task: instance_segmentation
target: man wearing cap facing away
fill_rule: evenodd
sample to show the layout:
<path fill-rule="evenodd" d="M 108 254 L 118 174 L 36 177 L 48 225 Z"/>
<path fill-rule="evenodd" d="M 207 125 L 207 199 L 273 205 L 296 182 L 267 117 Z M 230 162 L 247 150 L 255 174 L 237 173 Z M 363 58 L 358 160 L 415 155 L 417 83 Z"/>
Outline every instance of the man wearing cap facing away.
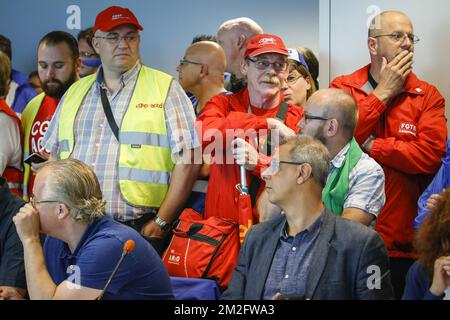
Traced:
<path fill-rule="evenodd" d="M 238 205 L 239 192 L 235 187 L 240 179 L 240 171 L 232 157 L 233 148 L 230 141 L 237 137 L 242 137 L 244 132 L 250 133 L 252 130 L 259 138 L 259 144 L 265 144 L 259 130 L 268 129 L 281 120 L 274 119 L 278 116 L 284 119 L 287 126 L 298 131 L 297 125 L 302 115 L 301 109 L 296 106 L 287 106 L 285 116 L 278 114 L 283 98 L 281 91 L 281 82 L 287 71 L 287 61 L 288 51 L 280 37 L 268 34 L 261 34 L 253 37 L 249 41 L 245 55 L 245 59 L 241 64 L 241 70 L 248 84 L 247 88 L 237 93 L 229 95 L 218 95 L 212 98 L 206 105 L 198 119 L 203 133 L 203 146 L 210 148 L 214 146 L 212 163 L 210 169 L 210 180 L 206 196 L 205 217 L 216 216 L 231 219 L 237 222 L 239 218 Z M 260 179 L 252 174 L 246 174 L 250 185 L 252 179 Z M 257 222 L 256 216 L 253 222 Z"/>
<path fill-rule="evenodd" d="M 169 224 L 174 220 L 189 194 L 200 166 L 193 164 L 193 152 L 199 143 L 194 128 L 195 115 L 190 101 L 179 84 L 169 75 L 142 65 L 140 61 L 140 39 L 139 30 L 144 30 L 130 9 L 114 6 L 108 8 L 97 15 L 94 26 L 93 47 L 100 57 L 102 64 L 97 73 L 82 79 L 71 87 L 61 101 L 42 144 L 46 149 L 51 150 L 52 158 L 76 158 L 90 165 L 97 174 L 107 203 L 105 213 L 141 232 L 152 244 L 159 253 L 163 252 Z"/>

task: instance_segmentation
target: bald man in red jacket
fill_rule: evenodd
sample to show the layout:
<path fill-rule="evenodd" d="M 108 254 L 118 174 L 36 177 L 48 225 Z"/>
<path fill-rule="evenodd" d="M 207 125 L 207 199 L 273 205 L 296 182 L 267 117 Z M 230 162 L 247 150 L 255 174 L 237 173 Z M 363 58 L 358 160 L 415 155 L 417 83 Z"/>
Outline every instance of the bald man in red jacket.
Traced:
<path fill-rule="evenodd" d="M 410 20 L 404 13 L 393 11 L 386 11 L 375 17 L 371 25 L 377 27 L 369 29 L 368 41 L 371 63 L 351 74 L 338 77 L 331 83 L 330 87 L 343 89 L 352 94 L 358 103 L 359 117 L 355 137 L 365 151 L 381 165 L 385 173 L 386 203 L 376 222 L 375 229 L 382 237 L 389 252 L 393 284 L 397 299 L 402 295 L 406 273 L 414 259 L 412 244 L 414 233 L 412 223 L 417 214 L 417 200 L 439 167 L 441 158 L 445 155 L 446 128 L 445 107 L 445 100 L 434 86 L 421 80 L 412 72 L 414 45 L 419 40 L 413 33 L 413 27 Z"/>

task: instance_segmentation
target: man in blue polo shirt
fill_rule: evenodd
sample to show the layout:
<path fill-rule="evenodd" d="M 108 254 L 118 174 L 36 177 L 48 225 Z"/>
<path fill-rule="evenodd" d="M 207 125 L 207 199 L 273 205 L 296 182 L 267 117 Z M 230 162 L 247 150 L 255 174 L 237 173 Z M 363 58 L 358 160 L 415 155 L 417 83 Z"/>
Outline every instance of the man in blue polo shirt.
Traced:
<path fill-rule="evenodd" d="M 121 256 L 125 241 L 131 240 L 135 241 L 135 249 L 126 256 L 101 299 L 169 299 L 173 298 L 169 276 L 158 255 L 148 242 L 131 228 L 114 221 L 111 217 L 104 215 L 105 205 L 97 178 L 89 166 L 78 160 L 67 159 L 49 162 L 37 174 L 30 203 L 21 208 L 19 212 L 13 219 L 24 248 L 24 255 L 26 263 L 27 287 L 31 299 L 95 299 L 101 295 L 103 289 Z M 48 235 L 43 250 L 39 238 L 40 231 Z"/>

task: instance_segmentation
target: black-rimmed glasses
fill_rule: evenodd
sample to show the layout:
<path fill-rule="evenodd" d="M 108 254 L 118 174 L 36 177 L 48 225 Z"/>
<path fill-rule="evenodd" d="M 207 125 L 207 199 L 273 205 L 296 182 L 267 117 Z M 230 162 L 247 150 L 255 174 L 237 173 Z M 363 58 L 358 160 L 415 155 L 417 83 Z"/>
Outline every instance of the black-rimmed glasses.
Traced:
<path fill-rule="evenodd" d="M 259 70 L 265 70 L 272 66 L 277 72 L 281 72 L 286 70 L 287 66 L 288 65 L 286 61 L 281 62 L 275 61 L 277 62 L 271 62 L 267 60 L 255 58 L 253 57 L 247 57 L 248 60 L 254 63 L 256 68 Z"/>
<path fill-rule="evenodd" d="M 203 65 L 202 63 L 191 61 L 186 59 L 182 59 L 179 61 L 179 65 L 182 66 L 186 65 L 187 64 L 202 65 Z"/>
<path fill-rule="evenodd" d="M 329 118 L 325 118 L 320 116 L 316 116 L 305 113 L 303 113 L 303 118 L 306 120 L 318 120 L 325 121 L 330 120 Z"/>

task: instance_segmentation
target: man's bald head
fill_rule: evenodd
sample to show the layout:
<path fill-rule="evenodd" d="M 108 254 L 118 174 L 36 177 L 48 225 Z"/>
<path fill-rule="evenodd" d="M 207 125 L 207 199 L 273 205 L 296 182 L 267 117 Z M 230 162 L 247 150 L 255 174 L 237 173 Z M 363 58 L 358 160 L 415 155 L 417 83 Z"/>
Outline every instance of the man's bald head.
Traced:
<path fill-rule="evenodd" d="M 247 38 L 251 38 L 255 35 L 263 33 L 263 29 L 253 20 L 247 17 L 239 17 L 241 18 L 232 19 L 225 22 L 219 27 L 218 32 L 223 31 L 230 31 L 232 30 L 237 32 L 240 34 L 245 34 Z"/>
<path fill-rule="evenodd" d="M 384 31 L 389 29 L 388 26 L 391 23 L 400 19 L 404 21 L 408 21 L 412 27 L 412 23 L 409 18 L 406 14 L 400 11 L 384 11 L 374 17 L 371 22 L 368 32 L 368 37 L 373 37 L 378 35 L 383 34 Z"/>
<path fill-rule="evenodd" d="M 200 41 L 191 45 L 187 50 L 185 56 L 187 58 L 208 66 L 208 72 L 212 75 L 220 75 L 222 78 L 226 68 L 226 59 L 224 51 L 220 45 L 215 42 L 209 41 Z"/>
<path fill-rule="evenodd" d="M 241 64 L 244 59 L 245 52 L 249 39 L 258 34 L 262 34 L 263 30 L 256 22 L 249 18 L 245 17 L 229 20 L 223 23 L 219 28 L 217 32 L 217 41 L 223 48 L 225 52 L 227 64 L 227 71 L 234 74 L 239 78 L 243 78 L 240 68 Z"/>
<path fill-rule="evenodd" d="M 343 133 L 349 140 L 353 137 L 356 127 L 358 119 L 358 108 L 355 99 L 348 93 L 340 89 L 324 89 L 316 91 L 307 102 L 308 107 L 312 110 L 316 109 L 321 110 L 324 117 L 329 118 L 334 118 L 338 120 L 339 124 L 343 131 Z"/>

